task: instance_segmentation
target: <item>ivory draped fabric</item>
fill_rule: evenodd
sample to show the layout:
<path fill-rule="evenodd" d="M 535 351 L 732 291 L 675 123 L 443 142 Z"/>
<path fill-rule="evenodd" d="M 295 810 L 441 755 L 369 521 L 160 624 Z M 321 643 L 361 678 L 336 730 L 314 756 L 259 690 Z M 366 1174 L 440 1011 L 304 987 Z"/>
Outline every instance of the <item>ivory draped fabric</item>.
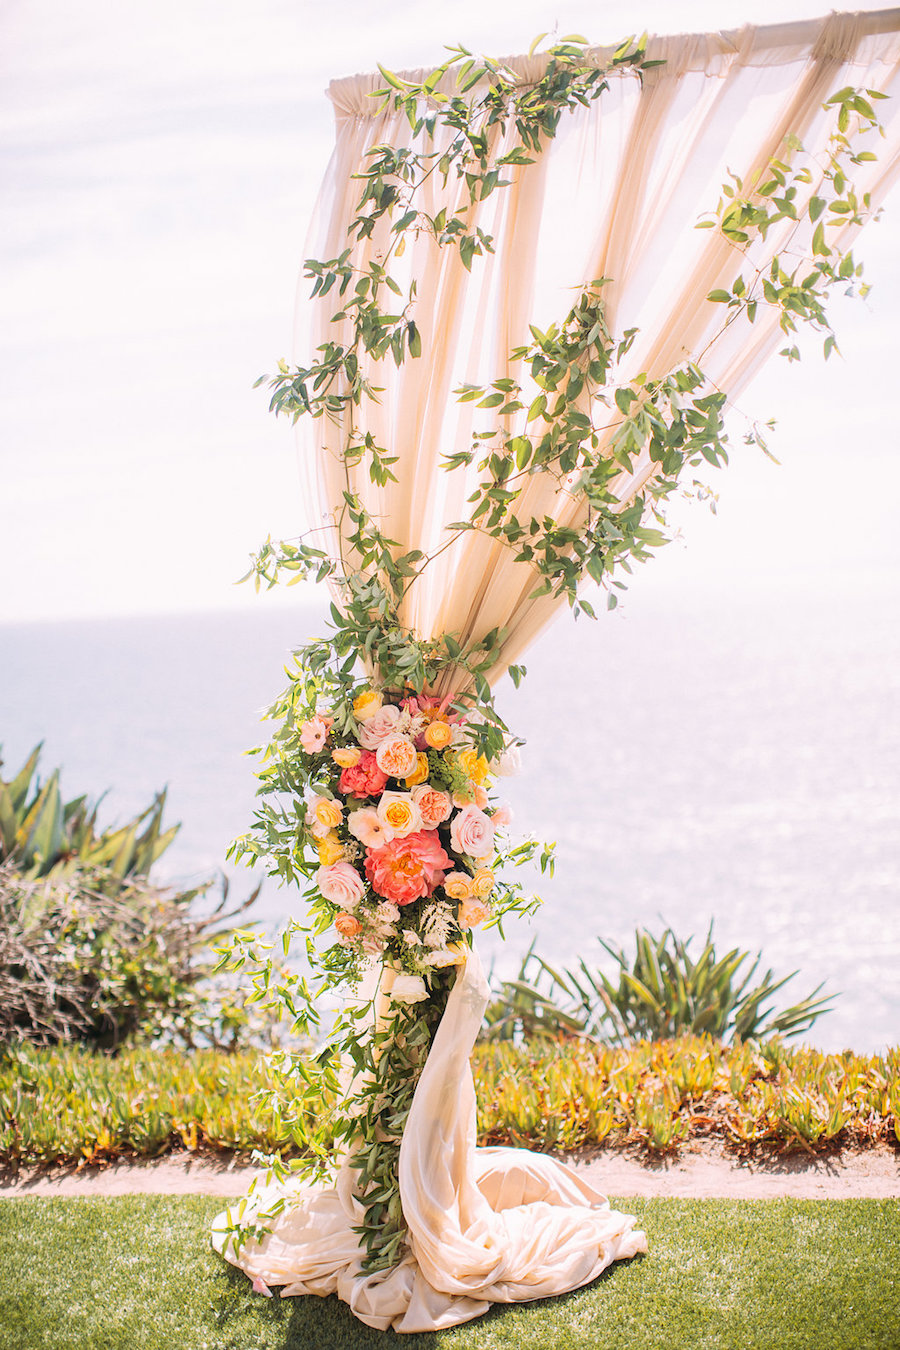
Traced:
<path fill-rule="evenodd" d="M 848 84 L 895 94 L 900 90 L 900 10 L 894 9 L 725 33 L 650 38 L 646 57 L 664 62 L 639 78 L 627 71 L 610 74 L 610 89 L 587 108 L 563 114 L 557 134 L 534 165 L 504 171 L 512 184 L 475 206 L 468 222 L 493 234 L 497 251 L 465 270 L 455 249 L 438 247 L 424 231 L 411 238 L 395 276 L 420 279 L 414 316 L 423 340 L 422 356 L 395 370 L 389 361 L 368 362 L 365 374 L 386 392 L 358 409 L 358 427 L 397 456 L 396 481 L 380 487 L 370 482 L 366 466 L 347 467 L 342 459 L 343 430 L 322 420 L 307 425 L 300 456 L 310 525 L 331 521 L 345 488 L 355 493 L 390 538 L 430 555 L 446 540 L 445 524 L 466 517 L 474 470 L 442 471 L 440 456 L 470 447 L 473 432 L 497 425 L 496 414 L 454 401 L 453 389 L 514 374 L 528 382 L 509 360 L 510 349 L 529 341 L 529 322 L 543 329 L 566 315 L 578 286 L 604 276 L 608 326 L 615 335 L 636 327 L 639 335 L 616 376 L 620 384 L 642 371 L 659 378 L 692 358 L 733 400 L 783 339 L 774 310 L 761 308 L 755 325 L 736 324 L 718 341 L 724 310 L 705 298 L 713 288 L 729 289 L 744 259 L 717 229 L 695 229 L 701 214 L 713 211 L 731 172 L 746 180 L 784 150 L 784 136 L 793 132 L 819 160 L 835 119 L 821 108 L 830 95 Z M 407 594 L 399 618 L 423 639 L 449 632 L 464 642 L 503 627 L 508 633 L 494 677 L 521 654 L 553 617 L 561 600 L 531 597 L 537 579 L 529 564 L 515 563 L 510 548 L 477 532 L 466 532 L 424 569 Z M 376 74 L 335 81 L 328 90 L 336 111 L 337 143 L 315 213 L 307 252 L 318 259 L 335 258 L 346 248 L 368 153 L 376 144 L 413 145 L 408 119 L 369 96 L 385 82 Z M 548 515 L 560 524 L 583 528 L 587 514 L 574 486 L 537 473 L 515 511 L 520 520 Z M 879 159 L 852 170 L 859 189 L 879 202 L 900 173 L 900 121 L 893 101 L 876 105 L 888 134 L 871 145 Z M 298 295 L 298 348 L 305 356 L 325 341 L 348 340 L 349 329 L 331 321 L 335 303 L 307 303 L 305 280 Z M 780 251 L 788 258 L 809 244 L 803 226 L 786 219 L 750 247 L 749 265 L 762 268 Z M 613 486 L 624 503 L 641 490 L 654 468 L 646 453 Z M 362 267 L 385 251 L 391 222 L 383 220 L 370 238 L 353 245 L 351 261 Z M 525 78 L 539 76 L 545 60 L 521 57 L 505 63 Z M 431 215 L 439 209 L 437 175 L 416 200 Z M 455 692 L 463 677 L 449 673 L 435 693 Z M 613 49 L 593 49 L 591 58 L 604 65 Z M 445 148 L 450 133 L 437 127 L 435 149 Z M 852 226 L 832 236 L 839 247 L 850 241 Z M 341 547 L 333 529 L 328 547 L 338 557 Z"/>
<path fill-rule="evenodd" d="M 832 126 L 822 102 L 845 85 L 900 92 L 900 9 L 736 32 L 650 39 L 646 56 L 664 62 L 639 79 L 627 72 L 610 75 L 610 89 L 589 107 L 563 116 L 557 134 L 534 165 L 508 170 L 512 184 L 480 203 L 468 224 L 493 234 L 496 250 L 465 270 L 455 249 L 438 247 L 425 232 L 410 236 L 402 265 L 419 283 L 414 316 L 422 338 L 422 355 L 397 368 L 363 358 L 365 377 L 384 393 L 357 408 L 357 429 L 397 456 L 395 481 L 379 487 L 342 457 L 346 430 L 323 419 L 308 422 L 302 460 L 309 525 L 324 528 L 329 551 L 341 557 L 336 515 L 345 491 L 351 491 L 401 549 L 433 554 L 447 541 L 447 523 L 466 517 L 473 472 L 440 468 L 441 456 L 470 446 L 473 434 L 496 425 L 494 413 L 453 399 L 458 385 L 526 375 L 510 362 L 510 350 L 528 341 L 530 322 L 544 329 L 570 310 L 574 289 L 602 276 L 610 331 L 639 330 L 615 379 L 623 384 L 642 370 L 657 379 L 693 359 L 733 400 L 780 341 L 776 314 L 762 310 L 754 326 L 736 324 L 721 336 L 723 309 L 705 299 L 712 289 L 728 289 L 745 261 L 716 229 L 696 230 L 699 217 L 714 209 L 729 171 L 746 180 L 782 152 L 785 135 L 793 132 L 820 161 Z M 613 1261 L 646 1250 L 644 1235 L 568 1168 L 529 1151 L 475 1148 L 474 1092 L 468 1060 L 486 1003 L 486 984 L 474 951 L 453 988 L 414 1096 L 400 1151 L 399 1188 L 410 1240 L 403 1261 L 388 1272 L 364 1275 L 356 1233 L 363 1213 L 348 1160 L 337 1160 L 332 1185 L 271 1185 L 219 1218 L 215 1245 L 229 1260 L 287 1294 L 337 1294 L 370 1326 L 408 1332 L 442 1329 L 482 1314 L 490 1304 L 539 1298 L 584 1286 Z M 414 580 L 399 616 L 421 639 L 451 633 L 464 643 L 499 627 L 507 632 L 495 676 L 519 656 L 554 615 L 558 599 L 532 597 L 536 575 L 503 545 L 474 531 L 461 534 Z M 375 145 L 410 146 L 412 133 L 404 113 L 375 112 L 380 76 L 362 76 L 332 84 L 338 140 L 316 211 L 308 252 L 320 260 L 337 258 L 347 248 L 367 155 Z M 537 473 L 515 512 L 583 528 L 586 514 L 575 484 Z M 854 170 L 858 193 L 881 200 L 900 172 L 900 121 L 891 102 L 878 104 L 888 134 L 874 146 L 879 158 Z M 307 302 L 302 282 L 298 337 L 304 358 L 325 341 L 349 341 L 349 330 L 331 319 L 337 304 Z M 751 246 L 749 263 L 763 269 L 774 255 L 806 250 L 805 227 L 786 219 Z M 226 1229 L 281 1202 L 267 1235 L 233 1250 Z M 630 502 L 655 470 L 646 454 L 615 481 L 618 499 Z M 384 253 L 390 222 L 381 221 L 370 238 L 352 245 L 351 261 L 361 269 Z M 537 56 L 507 62 L 527 79 L 544 68 Z M 434 180 L 424 186 L 421 208 L 433 215 L 440 205 Z M 452 672 L 435 692 L 448 695 L 459 687 Z M 612 53 L 595 50 L 598 65 Z"/>
<path fill-rule="evenodd" d="M 630 1216 L 618 1213 L 572 1169 L 541 1154 L 513 1148 L 476 1148 L 475 1098 L 469 1059 L 487 1002 L 488 987 L 474 950 L 455 984 L 417 1086 L 400 1150 L 400 1190 L 409 1233 L 406 1257 L 390 1271 L 365 1275 L 359 1267 L 365 1253 L 352 1229 L 362 1221 L 363 1208 L 352 1189 L 357 1175 L 345 1160 L 338 1165 L 332 1186 L 284 1186 L 275 1182 L 250 1196 L 240 1217 L 243 1224 L 281 1198 L 286 1206 L 277 1217 L 261 1220 L 270 1230 L 267 1237 L 232 1251 L 225 1230 L 239 1213 L 230 1208 L 215 1222 L 214 1247 L 252 1277 L 283 1287 L 282 1296 L 335 1293 L 370 1327 L 408 1332 L 440 1330 L 482 1315 L 491 1303 L 535 1300 L 577 1288 L 596 1278 L 611 1262 L 646 1251 L 646 1240 Z"/>

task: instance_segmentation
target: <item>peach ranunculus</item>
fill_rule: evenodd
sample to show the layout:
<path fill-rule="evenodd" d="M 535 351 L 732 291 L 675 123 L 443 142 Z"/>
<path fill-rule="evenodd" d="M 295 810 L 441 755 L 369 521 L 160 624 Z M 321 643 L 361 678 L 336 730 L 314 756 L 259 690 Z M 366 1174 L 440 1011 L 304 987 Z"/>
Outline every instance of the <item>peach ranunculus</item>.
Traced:
<path fill-rule="evenodd" d="M 343 795 L 359 797 L 378 796 L 384 789 L 387 783 L 387 776 L 377 765 L 375 754 L 369 750 L 362 750 L 357 764 L 343 768 L 339 782 L 339 790 Z"/>
<path fill-rule="evenodd" d="M 427 725 L 424 734 L 424 739 L 431 748 L 441 750 L 449 745 L 452 738 L 452 730 L 449 724 L 442 720 L 434 720 Z"/>
<path fill-rule="evenodd" d="M 338 747 L 332 751 L 332 759 L 340 768 L 352 768 L 359 764 L 363 751 L 357 746 L 348 746 L 346 747 Z"/>
<path fill-rule="evenodd" d="M 332 865 L 320 866 L 316 874 L 316 882 L 323 898 L 348 910 L 355 909 L 365 894 L 365 885 L 360 875 L 352 865 L 346 862 L 339 862 Z"/>
<path fill-rule="evenodd" d="M 317 716 L 306 721 L 301 725 L 299 739 L 303 750 L 310 754 L 315 754 L 322 751 L 327 737 L 331 719 L 326 720 Z"/>
<path fill-rule="evenodd" d="M 494 811 L 491 818 L 495 828 L 502 828 L 506 827 L 512 822 L 513 816 L 512 810 L 508 803 L 502 802 Z"/>
<path fill-rule="evenodd" d="M 477 807 L 471 804 L 463 807 L 453 819 L 450 828 L 451 844 L 455 851 L 463 855 L 479 858 L 489 853 L 493 845 L 494 830 L 490 817 Z"/>
<path fill-rule="evenodd" d="M 357 722 L 362 723 L 369 721 L 383 706 L 383 695 L 381 691 L 372 689 L 365 689 L 355 698 L 353 704 L 353 711 Z"/>
<path fill-rule="evenodd" d="M 460 871 L 455 871 L 448 874 L 442 883 L 444 892 L 450 899 L 462 901 L 472 897 L 472 880 L 468 874 Z"/>
<path fill-rule="evenodd" d="M 382 821 L 375 807 L 364 807 L 349 813 L 347 821 L 348 831 L 366 847 L 376 849 L 380 848 L 394 839 L 393 831 Z"/>
<path fill-rule="evenodd" d="M 460 904 L 458 914 L 458 923 L 461 928 L 466 929 L 479 925 L 489 917 L 491 911 L 489 905 L 482 899 L 472 897 L 464 900 Z"/>
<path fill-rule="evenodd" d="M 396 733 L 401 714 L 400 709 L 394 705 L 389 704 L 380 708 L 366 721 L 361 725 L 359 738 L 361 746 L 374 752 L 385 738 Z"/>
<path fill-rule="evenodd" d="M 343 814 L 343 806 L 333 798 L 319 796 L 312 799 L 310 809 L 316 822 L 330 830 L 340 824 Z"/>
<path fill-rule="evenodd" d="M 449 794 L 426 783 L 412 787 L 411 796 L 418 806 L 421 813 L 423 823 L 426 829 L 434 829 L 449 818 L 452 812 L 452 805 Z"/>
<path fill-rule="evenodd" d="M 492 893 L 495 883 L 495 875 L 489 867 L 479 867 L 471 878 L 471 894 L 478 899 L 486 899 Z"/>
<path fill-rule="evenodd" d="M 335 917 L 334 926 L 343 937 L 350 938 L 357 936 L 362 931 L 362 925 L 358 919 L 352 914 L 342 911 Z"/>
<path fill-rule="evenodd" d="M 382 794 L 377 809 L 377 814 L 382 823 L 390 829 L 395 837 L 402 837 L 421 829 L 423 824 L 420 810 L 410 794 L 390 791 Z"/>
<path fill-rule="evenodd" d="M 415 772 L 418 767 L 418 755 L 413 742 L 404 734 L 392 734 L 381 741 L 376 751 L 376 761 L 382 772 L 395 779 L 404 779 Z"/>
<path fill-rule="evenodd" d="M 414 773 L 406 777 L 405 781 L 407 788 L 412 788 L 421 784 L 427 780 L 429 772 L 429 767 L 427 754 L 419 752 L 417 755 L 417 767 Z"/>
<path fill-rule="evenodd" d="M 451 861 L 433 831 L 420 831 L 392 841 L 378 849 L 368 849 L 365 866 L 367 877 L 377 894 L 399 906 L 407 905 L 418 899 L 431 896 L 435 887 L 440 884 Z"/>

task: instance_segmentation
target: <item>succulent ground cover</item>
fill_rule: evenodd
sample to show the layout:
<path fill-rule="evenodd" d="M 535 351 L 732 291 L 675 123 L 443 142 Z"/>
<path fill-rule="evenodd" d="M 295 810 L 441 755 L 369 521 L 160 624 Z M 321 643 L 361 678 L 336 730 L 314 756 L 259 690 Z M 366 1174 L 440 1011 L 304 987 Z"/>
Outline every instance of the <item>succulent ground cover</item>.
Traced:
<path fill-rule="evenodd" d="M 507 1043 L 478 1045 L 473 1058 L 478 1104 L 480 1142 L 553 1150 L 629 1145 L 660 1154 L 702 1137 L 720 1140 L 739 1150 L 826 1149 L 837 1145 L 900 1144 L 900 1049 L 879 1057 L 789 1047 L 779 1041 L 722 1045 L 710 1036 L 681 1038 L 618 1048 L 564 1042 L 517 1046 Z M 259 1052 L 236 1053 L 127 1050 L 113 1057 L 76 1047 L 23 1048 L 0 1059 L 0 1161 L 8 1164 L 98 1162 L 124 1156 L 156 1156 L 170 1151 L 211 1149 L 248 1156 L 254 1152 L 290 1157 L 298 1153 L 296 1138 L 254 1094 L 269 1083 Z"/>

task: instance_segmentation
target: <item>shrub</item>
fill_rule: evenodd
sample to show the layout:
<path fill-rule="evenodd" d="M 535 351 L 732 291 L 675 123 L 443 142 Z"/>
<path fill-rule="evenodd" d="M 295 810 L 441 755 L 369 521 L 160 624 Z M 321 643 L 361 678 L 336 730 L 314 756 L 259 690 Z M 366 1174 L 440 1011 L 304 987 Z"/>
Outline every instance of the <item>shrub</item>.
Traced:
<path fill-rule="evenodd" d="M 635 931 L 635 952 L 631 956 L 598 938 L 616 964 L 613 979 L 581 958 L 576 968 L 555 969 L 531 948 L 522 963 L 517 980 L 504 982 L 487 1011 L 483 1040 L 578 1037 L 620 1045 L 640 1040 L 660 1040 L 686 1033 L 708 1033 L 721 1040 L 792 1036 L 805 1032 L 829 1007 L 830 995 L 817 998 L 822 984 L 803 1000 L 776 1013 L 768 1002 L 797 972 L 775 981 L 770 969 L 756 985 L 751 984 L 763 956 L 759 952 L 747 973 L 740 975 L 751 954 L 736 948 L 717 958 L 711 925 L 701 954 L 694 961 L 689 950 L 693 938 L 680 939 L 667 927 L 659 938 L 640 928 Z"/>

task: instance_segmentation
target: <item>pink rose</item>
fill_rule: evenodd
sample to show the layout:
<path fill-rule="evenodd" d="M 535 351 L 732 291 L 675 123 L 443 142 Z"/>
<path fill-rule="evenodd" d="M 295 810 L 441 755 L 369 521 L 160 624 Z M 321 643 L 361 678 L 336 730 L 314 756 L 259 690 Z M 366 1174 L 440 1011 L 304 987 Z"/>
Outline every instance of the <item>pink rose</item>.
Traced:
<path fill-rule="evenodd" d="M 399 906 L 407 905 L 420 898 L 430 896 L 452 863 L 433 831 L 419 831 L 394 840 L 378 850 L 368 849 L 365 865 L 366 874 L 374 890 L 383 897 Z"/>
<path fill-rule="evenodd" d="M 452 821 L 450 829 L 451 843 L 454 850 L 461 854 L 476 858 L 480 858 L 489 854 L 493 848 L 494 828 L 490 818 L 478 807 L 470 804 L 463 807 Z"/>
<path fill-rule="evenodd" d="M 491 818 L 495 828 L 500 828 L 508 826 L 512 822 L 513 814 L 511 808 L 508 803 L 502 802 L 493 813 Z"/>
<path fill-rule="evenodd" d="M 359 739 L 362 746 L 374 752 L 386 737 L 396 732 L 401 714 L 400 709 L 394 705 L 388 704 L 381 708 L 361 726 Z"/>
<path fill-rule="evenodd" d="M 359 761 L 356 765 L 343 769 L 339 782 L 339 790 L 342 795 L 359 797 L 378 796 L 384 789 L 388 781 L 387 776 L 377 765 L 375 754 L 369 750 L 363 750 Z"/>
<path fill-rule="evenodd" d="M 426 782 L 412 788 L 411 795 L 418 807 L 422 817 L 423 826 L 427 829 L 434 829 L 449 818 L 452 811 L 452 805 L 449 795 L 445 792 L 432 786 Z"/>
<path fill-rule="evenodd" d="M 365 885 L 359 874 L 353 866 L 345 861 L 321 867 L 316 872 L 316 882 L 323 897 L 343 909 L 350 910 L 356 907 L 365 894 Z"/>

